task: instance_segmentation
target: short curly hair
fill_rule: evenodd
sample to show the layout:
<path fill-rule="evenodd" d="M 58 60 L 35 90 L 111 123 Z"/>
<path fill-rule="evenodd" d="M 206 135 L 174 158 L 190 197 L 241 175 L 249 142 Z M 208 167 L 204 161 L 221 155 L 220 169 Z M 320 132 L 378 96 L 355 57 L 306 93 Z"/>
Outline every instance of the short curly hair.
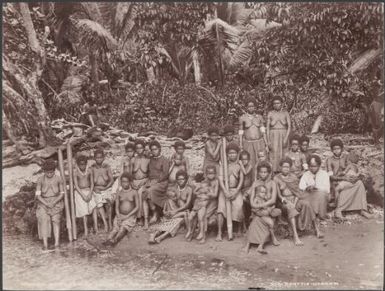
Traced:
<path fill-rule="evenodd" d="M 54 171 L 56 168 L 56 163 L 53 159 L 49 159 L 45 161 L 44 161 L 42 165 L 43 172 L 44 171 Z"/>
<path fill-rule="evenodd" d="M 342 140 L 337 138 L 338 139 L 333 139 L 330 144 L 330 148 L 332 149 L 336 146 L 337 146 L 341 147 L 342 150 L 344 146 L 343 147 L 343 143 Z"/>

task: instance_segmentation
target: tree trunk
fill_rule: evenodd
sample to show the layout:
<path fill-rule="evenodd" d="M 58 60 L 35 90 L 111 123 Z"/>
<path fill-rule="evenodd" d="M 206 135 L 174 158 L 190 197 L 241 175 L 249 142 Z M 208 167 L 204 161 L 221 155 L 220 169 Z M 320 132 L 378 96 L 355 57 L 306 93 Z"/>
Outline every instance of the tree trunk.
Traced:
<path fill-rule="evenodd" d="M 198 57 L 198 53 L 197 52 L 193 52 L 192 56 L 193 62 L 194 74 L 195 84 L 197 85 L 201 85 L 201 74 L 200 65 Z"/>
<path fill-rule="evenodd" d="M 47 136 L 53 136 L 52 132 L 49 126 L 50 119 L 46 108 L 44 102 L 42 95 L 38 86 L 38 82 L 41 77 L 43 71 L 42 64 L 44 64 L 44 52 L 41 47 L 37 38 L 36 33 L 32 21 L 29 8 L 27 3 L 19 3 L 20 11 L 23 18 L 23 25 L 26 31 L 31 49 L 36 54 L 35 65 L 35 70 L 31 74 L 28 81 L 19 74 L 18 73 L 14 74 L 19 84 L 34 101 L 37 111 L 39 119 L 39 124 L 41 135 L 39 141 L 39 145 L 44 148 L 47 144 Z"/>
<path fill-rule="evenodd" d="M 99 94 L 99 82 L 98 65 L 96 56 L 92 51 L 89 56 L 90 63 L 91 67 L 91 79 L 94 85 L 96 91 L 97 97 Z"/>
<path fill-rule="evenodd" d="M 151 65 L 150 67 L 146 69 L 146 73 L 147 79 L 149 82 L 150 83 L 156 83 L 156 79 L 154 69 Z"/>
<path fill-rule="evenodd" d="M 12 127 L 8 118 L 4 111 L 5 110 L 2 110 L 3 122 L 3 128 L 6 133 L 8 137 L 12 142 L 15 146 L 18 153 L 22 153 L 22 147 L 14 133 L 12 129 Z"/>

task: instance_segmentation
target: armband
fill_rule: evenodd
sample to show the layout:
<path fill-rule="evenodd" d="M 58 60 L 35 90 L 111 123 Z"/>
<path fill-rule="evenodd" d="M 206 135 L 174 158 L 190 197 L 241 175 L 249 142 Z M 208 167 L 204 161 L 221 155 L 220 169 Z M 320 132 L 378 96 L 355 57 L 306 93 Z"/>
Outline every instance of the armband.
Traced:
<path fill-rule="evenodd" d="M 41 196 L 41 191 L 39 190 L 36 191 L 36 196 Z"/>
<path fill-rule="evenodd" d="M 333 176 L 334 172 L 333 174 L 333 171 L 329 171 L 326 173 L 330 176 Z"/>
<path fill-rule="evenodd" d="M 303 166 L 304 170 L 308 170 L 308 165 L 309 164 L 305 163 L 301 166 Z"/>
<path fill-rule="evenodd" d="M 266 133 L 266 128 L 263 126 L 261 126 L 260 129 L 261 133 Z"/>
<path fill-rule="evenodd" d="M 65 194 L 65 192 L 64 191 L 60 191 L 60 194 Z"/>
<path fill-rule="evenodd" d="M 240 130 L 238 131 L 239 135 L 243 135 L 244 134 L 244 130 Z"/>

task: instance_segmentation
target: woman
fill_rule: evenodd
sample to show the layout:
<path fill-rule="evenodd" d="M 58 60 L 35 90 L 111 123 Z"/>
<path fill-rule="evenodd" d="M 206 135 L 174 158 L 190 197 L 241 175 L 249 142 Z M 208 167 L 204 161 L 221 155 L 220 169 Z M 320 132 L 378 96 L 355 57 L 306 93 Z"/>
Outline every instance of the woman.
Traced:
<path fill-rule="evenodd" d="M 153 214 L 152 218 L 150 219 L 149 224 L 154 223 L 158 220 L 159 216 L 159 208 L 163 209 L 164 205 L 167 200 L 167 196 L 166 194 L 168 183 L 169 169 L 170 165 L 168 159 L 161 155 L 161 147 L 159 141 L 153 141 L 149 144 L 152 155 L 148 167 L 148 180 L 144 186 L 142 198 L 148 200 L 150 209 L 152 210 Z M 142 206 L 146 207 L 146 203 Z"/>
<path fill-rule="evenodd" d="M 150 235 L 149 243 L 159 243 L 163 240 L 168 236 L 174 237 L 177 233 L 179 229 L 183 222 L 187 223 L 187 215 L 188 209 L 191 205 L 192 193 L 192 188 L 187 184 L 188 176 L 186 171 L 181 170 L 176 173 L 176 184 L 173 189 L 169 189 L 167 192 L 167 200 L 164 206 L 164 217 L 161 222 L 150 227 L 150 229 L 155 232 Z"/>
<path fill-rule="evenodd" d="M 290 171 L 292 167 L 292 161 L 290 158 L 286 158 L 280 161 L 281 172 L 274 177 L 274 181 L 277 183 L 278 191 L 278 196 L 282 203 L 282 205 L 290 222 L 293 232 L 294 243 L 297 247 L 303 245 L 303 242 L 298 238 L 297 228 L 302 231 L 311 229 L 313 225 L 316 232 L 316 236 L 320 238 L 324 236 L 319 230 L 318 226 L 316 223 L 316 216 L 307 197 L 299 188 L 299 181 L 296 175 Z"/>
<path fill-rule="evenodd" d="M 273 172 L 279 171 L 279 163 L 284 156 L 286 149 L 288 145 L 288 138 L 290 134 L 291 130 L 291 122 L 289 114 L 287 111 L 282 109 L 282 98 L 275 96 L 272 101 L 273 106 L 273 110 L 268 112 L 267 121 L 267 137 L 270 150 L 271 154 L 270 159 L 271 164 L 272 162 Z"/>
<path fill-rule="evenodd" d="M 243 149 L 247 151 L 250 155 L 250 161 L 253 168 L 254 168 L 257 162 L 258 152 L 268 149 L 267 145 L 267 141 L 265 129 L 265 122 L 262 116 L 256 113 L 256 101 L 253 99 L 251 99 L 246 102 L 247 109 L 247 113 L 243 114 L 239 119 L 240 128 L 240 132 L 243 137 Z"/>
<path fill-rule="evenodd" d="M 273 245 L 277 246 L 280 244 L 274 234 L 273 230 L 266 222 L 262 217 L 255 215 L 252 219 L 247 234 L 247 238 L 245 247 L 243 249 L 244 252 L 248 253 L 251 244 L 259 244 L 257 251 L 263 254 L 268 253 L 264 250 L 264 246 L 269 240 L 271 238 Z M 271 179 L 271 167 L 269 163 L 265 162 L 260 162 L 257 167 L 257 179 L 254 183 L 251 190 L 250 197 L 251 203 L 254 199 L 256 188 L 260 186 L 266 186 L 268 199 L 265 203 L 258 204 L 258 208 L 262 209 L 267 207 L 271 207 L 275 205 L 277 196 L 277 186 L 275 182 Z M 277 209 L 273 209 L 271 216 L 276 217 L 282 213 Z M 252 207 L 254 206 L 252 203 Z"/>
<path fill-rule="evenodd" d="M 353 154 L 347 155 L 343 152 L 343 142 L 339 139 L 335 139 L 331 141 L 331 149 L 334 155 L 326 160 L 326 166 L 328 173 L 335 186 L 336 209 L 335 209 L 334 214 L 336 218 L 343 219 L 342 212 L 345 211 L 359 211 L 362 216 L 369 219 L 373 217 L 367 211 L 366 191 L 363 182 L 358 178 L 359 174 L 359 170 L 356 164 L 358 160 L 357 156 Z"/>
<path fill-rule="evenodd" d="M 330 191 L 330 185 L 329 176 L 326 171 L 325 171 L 320 168 L 321 164 L 321 159 L 318 155 L 314 154 L 309 156 L 309 158 L 307 162 L 309 166 L 309 170 L 305 172 L 301 178 L 299 185 L 300 190 L 305 191 L 308 196 L 306 199 L 309 201 L 316 215 L 316 222 L 318 226 L 318 218 L 322 219 L 326 218 L 327 214 L 327 210 L 328 198 Z"/>

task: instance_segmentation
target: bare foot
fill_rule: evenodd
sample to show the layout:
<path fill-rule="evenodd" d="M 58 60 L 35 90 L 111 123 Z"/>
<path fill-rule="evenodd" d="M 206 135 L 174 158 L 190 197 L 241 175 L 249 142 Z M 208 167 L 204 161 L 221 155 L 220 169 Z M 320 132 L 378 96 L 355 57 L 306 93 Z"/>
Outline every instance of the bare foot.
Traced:
<path fill-rule="evenodd" d="M 157 216 L 153 215 L 155 216 L 152 216 L 149 222 L 149 224 L 153 224 L 157 222 L 158 219 Z"/>
<path fill-rule="evenodd" d="M 139 218 L 138 221 L 138 225 L 140 226 L 144 226 L 144 222 L 142 218 Z"/>
<path fill-rule="evenodd" d="M 215 241 L 220 242 L 222 242 L 222 234 L 218 234 L 215 240 Z"/>
<path fill-rule="evenodd" d="M 324 233 L 318 230 L 317 232 L 316 230 L 316 234 L 317 238 L 324 238 Z"/>
<path fill-rule="evenodd" d="M 374 217 L 375 216 L 363 210 L 362 209 L 360 214 L 364 217 L 368 219 L 370 219 Z"/>
<path fill-rule="evenodd" d="M 154 238 L 156 239 L 154 241 L 158 244 L 162 241 L 158 238 Z"/>
<path fill-rule="evenodd" d="M 197 240 L 201 240 L 203 238 L 203 234 L 200 232 L 196 238 Z"/>
<path fill-rule="evenodd" d="M 156 243 L 155 238 L 155 234 L 151 234 L 149 239 L 148 242 L 150 244 L 155 244 Z"/>
<path fill-rule="evenodd" d="M 268 252 L 266 250 L 265 251 L 261 245 L 257 248 L 257 252 L 261 253 L 262 254 L 268 254 Z"/>
<path fill-rule="evenodd" d="M 188 231 L 185 236 L 185 239 L 188 239 L 191 234 L 191 233 L 192 232 Z"/>
<path fill-rule="evenodd" d="M 193 237 L 193 235 L 191 232 L 190 235 L 185 239 L 189 242 L 191 242 Z"/>
<path fill-rule="evenodd" d="M 280 243 L 274 236 L 272 239 L 272 244 L 275 246 L 279 246 L 280 244 Z"/>
<path fill-rule="evenodd" d="M 341 211 L 337 210 L 335 210 L 334 215 L 335 218 L 339 219 L 344 220 L 344 218 Z"/>
<path fill-rule="evenodd" d="M 148 219 L 145 219 L 144 221 L 144 225 L 143 229 L 146 230 L 150 227 L 149 226 Z"/>
<path fill-rule="evenodd" d="M 249 250 L 249 246 L 244 246 L 246 247 L 241 248 L 241 252 L 247 254 L 248 254 Z"/>
<path fill-rule="evenodd" d="M 232 241 L 233 239 L 233 235 L 229 235 L 228 237 L 228 241 Z"/>
<path fill-rule="evenodd" d="M 104 232 L 107 233 L 109 232 L 109 230 L 108 226 L 105 226 L 104 228 Z"/>
<path fill-rule="evenodd" d="M 304 244 L 298 237 L 294 239 L 294 242 L 295 246 L 303 246 Z"/>
<path fill-rule="evenodd" d="M 203 237 L 197 242 L 200 244 L 204 244 L 205 242 L 205 238 Z"/>

